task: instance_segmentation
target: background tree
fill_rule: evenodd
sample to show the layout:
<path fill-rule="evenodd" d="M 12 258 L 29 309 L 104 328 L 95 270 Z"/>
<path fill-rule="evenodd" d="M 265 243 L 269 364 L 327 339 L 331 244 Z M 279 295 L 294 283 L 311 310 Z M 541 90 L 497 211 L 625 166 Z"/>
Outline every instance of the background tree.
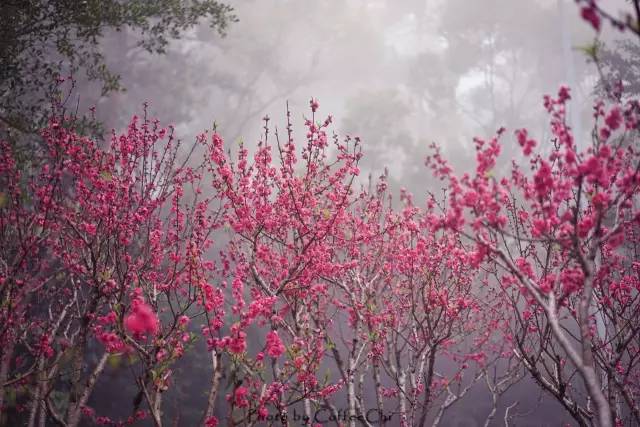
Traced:
<path fill-rule="evenodd" d="M 82 73 L 90 80 L 98 81 L 102 94 L 123 89 L 120 77 L 107 66 L 100 42 L 106 31 L 121 31 L 127 27 L 141 34 L 137 46 L 149 52 L 163 54 L 170 39 L 178 38 L 187 30 L 195 26 L 202 20 L 207 20 L 210 26 L 223 35 L 229 23 L 235 20 L 231 7 L 213 0 L 96 1 L 32 0 L 9 0 L 4 2 L 0 16 L 3 23 L 0 32 L 0 118 L 7 127 L 23 132 L 34 132 L 45 123 L 48 109 L 45 107 L 56 93 L 56 76 L 65 77 Z"/>

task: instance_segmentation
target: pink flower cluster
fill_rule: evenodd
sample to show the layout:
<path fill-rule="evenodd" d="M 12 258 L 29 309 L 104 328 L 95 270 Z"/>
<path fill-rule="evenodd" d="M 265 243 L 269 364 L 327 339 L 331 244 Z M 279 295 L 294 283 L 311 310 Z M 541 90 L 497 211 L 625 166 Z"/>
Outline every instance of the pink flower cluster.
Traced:
<path fill-rule="evenodd" d="M 138 336 L 144 334 L 156 335 L 159 330 L 159 320 L 153 308 L 146 303 L 140 298 L 135 298 L 132 303 L 132 309 L 129 315 L 126 316 L 124 320 L 124 325 L 129 331 Z"/>
<path fill-rule="evenodd" d="M 268 355 L 274 358 L 280 357 L 285 351 L 285 347 L 279 337 L 277 331 L 271 331 L 267 334 L 266 341 L 266 351 Z"/>

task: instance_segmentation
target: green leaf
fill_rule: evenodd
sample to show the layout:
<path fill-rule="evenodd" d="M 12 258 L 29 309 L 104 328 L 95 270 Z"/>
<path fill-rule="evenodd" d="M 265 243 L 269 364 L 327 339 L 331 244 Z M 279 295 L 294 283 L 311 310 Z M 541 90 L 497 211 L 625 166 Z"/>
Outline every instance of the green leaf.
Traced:
<path fill-rule="evenodd" d="M 121 366 L 122 358 L 120 354 L 112 354 L 108 356 L 107 362 L 109 366 L 113 369 L 117 369 Z"/>
<path fill-rule="evenodd" d="M 5 192 L 0 192 L 0 209 L 6 207 L 9 201 L 9 199 Z"/>
<path fill-rule="evenodd" d="M 582 52 L 590 59 L 595 60 L 597 57 L 599 50 L 599 45 L 596 41 L 587 45 L 577 46 L 576 49 Z"/>
<path fill-rule="evenodd" d="M 325 371 L 324 375 L 323 384 L 325 384 L 325 385 L 329 383 L 331 376 L 331 370 L 327 368 Z"/>

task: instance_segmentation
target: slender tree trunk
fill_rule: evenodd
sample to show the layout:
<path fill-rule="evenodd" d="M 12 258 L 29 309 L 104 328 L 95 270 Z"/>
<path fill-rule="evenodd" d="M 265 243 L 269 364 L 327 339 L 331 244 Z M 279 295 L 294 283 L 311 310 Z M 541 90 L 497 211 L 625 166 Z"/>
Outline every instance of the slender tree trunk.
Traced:
<path fill-rule="evenodd" d="M 581 301 L 578 309 L 579 313 L 580 331 L 581 335 L 582 355 L 578 354 L 567 338 L 559 323 L 554 300 L 546 309 L 546 312 L 552 328 L 554 335 L 568 355 L 582 377 L 589 395 L 593 400 L 596 407 L 596 413 L 600 427 L 613 427 L 612 415 L 608 400 L 603 391 L 593 363 L 590 333 L 588 323 L 588 315 L 588 300 L 586 304 Z M 587 355 L 591 355 L 590 359 Z"/>
<path fill-rule="evenodd" d="M 431 388 L 433 379 L 435 364 L 436 348 L 430 348 L 430 352 L 428 362 L 428 366 L 426 374 L 424 378 L 424 395 L 423 406 L 421 410 L 421 414 L 418 426 L 419 425 L 422 426 L 426 425 L 426 420 L 430 402 L 431 404 Z"/>
<path fill-rule="evenodd" d="M 601 427 L 613 427 L 613 416 L 608 398 L 605 396 L 599 379 L 593 354 L 593 345 L 590 325 L 589 312 L 593 295 L 595 258 L 595 252 L 593 248 L 583 270 L 585 274 L 584 285 L 578 307 L 578 317 L 581 337 L 582 363 L 583 366 L 582 373 L 587 389 L 595 404 L 599 422 Z"/>
<path fill-rule="evenodd" d="M 95 290 L 87 311 L 82 318 L 78 340 L 78 342 L 74 349 L 71 377 L 71 387 L 69 400 L 69 404 L 67 410 L 66 419 L 70 422 L 74 420 L 79 423 L 79 416 L 75 414 L 80 405 L 82 389 L 81 383 L 84 370 L 85 359 L 89 333 L 89 328 L 91 320 L 90 314 L 95 313 L 98 304 L 99 296 Z M 73 425 L 69 424 L 70 427 Z"/>
<path fill-rule="evenodd" d="M 205 421 L 209 418 L 213 416 L 215 408 L 215 404 L 219 387 L 220 380 L 222 375 L 221 362 L 221 354 L 215 351 L 215 349 L 211 351 L 212 361 L 212 371 L 211 387 L 209 393 L 206 411 L 205 412 Z"/>
<path fill-rule="evenodd" d="M 402 370 L 398 378 L 398 385 L 400 390 L 399 395 L 399 408 L 400 416 L 402 421 L 406 422 L 407 418 L 406 384 L 406 374 L 404 370 Z"/>
<path fill-rule="evenodd" d="M 105 367 L 109 353 L 105 352 L 100 359 L 98 363 L 88 378 L 83 389 L 82 389 L 80 394 L 73 407 L 68 409 L 67 427 L 76 427 L 80 422 L 82 415 L 82 408 L 86 405 L 98 379 Z"/>
<path fill-rule="evenodd" d="M 309 419 L 311 420 L 312 419 L 311 403 L 310 399 L 306 398 L 304 400 L 304 404 L 305 416 Z"/>
<path fill-rule="evenodd" d="M 35 376 L 36 381 L 35 385 L 35 389 L 32 397 L 30 414 L 28 422 L 28 427 L 35 427 L 38 414 L 38 412 L 46 410 L 44 403 L 47 375 L 45 371 L 45 360 L 43 354 L 38 357 L 37 370 Z"/>
<path fill-rule="evenodd" d="M 41 396 L 40 398 L 41 390 L 41 386 L 39 382 L 40 380 L 40 375 L 38 375 L 38 379 L 36 380 L 36 384 L 34 388 L 35 389 L 31 398 L 31 406 L 30 410 L 29 417 L 27 424 L 28 427 L 35 427 L 37 417 L 40 406 Z"/>
<path fill-rule="evenodd" d="M 351 355 L 348 362 L 347 381 L 348 407 L 348 414 L 349 420 L 348 425 L 351 427 L 355 427 L 356 404 L 355 389 L 355 360 Z"/>
<path fill-rule="evenodd" d="M 379 364 L 378 359 L 375 359 L 373 367 L 373 374 L 375 386 L 376 402 L 379 413 L 382 418 L 382 425 L 386 425 L 386 420 L 382 416 L 384 408 L 384 402 L 382 397 L 381 390 L 382 384 L 381 386 L 380 368 Z"/>

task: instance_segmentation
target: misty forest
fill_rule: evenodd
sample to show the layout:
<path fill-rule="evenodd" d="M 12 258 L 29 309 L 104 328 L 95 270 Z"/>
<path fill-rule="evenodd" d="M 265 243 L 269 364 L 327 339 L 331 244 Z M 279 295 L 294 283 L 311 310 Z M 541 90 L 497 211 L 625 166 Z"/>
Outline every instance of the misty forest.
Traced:
<path fill-rule="evenodd" d="M 640 0 L 0 0 L 0 426 L 207 426 L 485 426 L 640 427 Z"/>

